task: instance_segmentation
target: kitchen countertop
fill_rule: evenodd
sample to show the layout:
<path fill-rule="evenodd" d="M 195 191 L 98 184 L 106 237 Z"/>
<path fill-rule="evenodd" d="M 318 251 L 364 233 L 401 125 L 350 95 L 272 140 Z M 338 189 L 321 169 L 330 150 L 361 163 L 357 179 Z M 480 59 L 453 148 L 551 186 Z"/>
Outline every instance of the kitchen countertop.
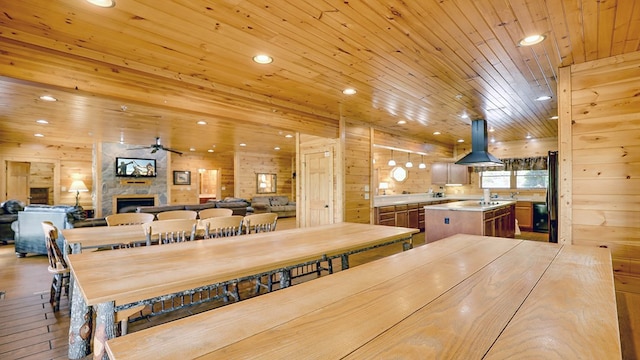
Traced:
<path fill-rule="evenodd" d="M 417 193 L 415 194 L 389 195 L 374 196 L 374 207 L 397 205 L 416 203 L 429 203 L 447 200 L 475 200 L 479 201 L 483 199 L 483 194 L 455 195 L 447 195 L 444 197 L 433 197 L 426 193 Z M 520 201 L 543 202 L 546 200 L 544 196 L 537 196 L 517 196 L 513 199 L 506 197 L 501 197 L 491 200 L 506 201 Z"/>
<path fill-rule="evenodd" d="M 424 206 L 425 210 L 442 210 L 465 211 L 487 211 L 492 210 L 516 203 L 516 200 L 503 200 L 497 201 L 493 200 L 488 203 L 484 203 L 479 200 L 467 200 L 465 201 L 459 201 L 442 204 Z"/>

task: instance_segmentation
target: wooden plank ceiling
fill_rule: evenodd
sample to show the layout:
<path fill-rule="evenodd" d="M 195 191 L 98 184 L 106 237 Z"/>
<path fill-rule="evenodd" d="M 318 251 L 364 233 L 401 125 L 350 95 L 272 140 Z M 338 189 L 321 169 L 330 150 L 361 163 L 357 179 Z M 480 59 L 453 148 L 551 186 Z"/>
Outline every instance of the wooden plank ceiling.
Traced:
<path fill-rule="evenodd" d="M 295 152 L 292 140 L 283 136 L 297 132 L 328 137 L 337 137 L 340 116 L 370 123 L 378 129 L 425 143 L 455 144 L 458 138 L 470 142 L 470 120 L 485 117 L 496 141 L 557 137 L 557 100 L 556 78 L 559 67 L 640 50 L 640 1 L 630 0 L 381 0 L 355 1 L 333 0 L 239 0 L 216 1 L 196 0 L 117 0 L 113 8 L 99 8 L 81 0 L 23 0 L 2 2 L 0 21 L 0 141 L 21 143 L 39 141 L 50 144 L 91 144 L 96 141 L 151 144 L 158 135 L 165 145 L 182 151 L 233 150 L 244 142 L 251 151 L 270 152 L 277 146 L 284 152 Z M 544 34 L 547 40 L 530 47 L 517 46 L 519 39 L 535 33 Z M 250 59 L 260 52 L 275 58 L 270 65 L 258 65 Z M 37 99 L 42 94 L 53 94 L 59 101 L 51 103 Z M 341 91 L 349 86 L 358 92 L 348 97 Z M 548 102 L 534 100 L 543 95 L 553 96 Z M 36 124 L 37 119 L 48 119 L 48 125 Z M 45 135 L 34 141 L 34 133 Z"/>

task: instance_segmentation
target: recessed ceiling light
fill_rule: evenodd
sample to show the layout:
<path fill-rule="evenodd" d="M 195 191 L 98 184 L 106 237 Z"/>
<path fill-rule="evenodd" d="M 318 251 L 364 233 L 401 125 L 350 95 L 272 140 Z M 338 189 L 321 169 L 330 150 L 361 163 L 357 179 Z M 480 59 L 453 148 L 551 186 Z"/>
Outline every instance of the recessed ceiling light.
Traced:
<path fill-rule="evenodd" d="M 206 125 L 207 123 L 206 121 L 202 120 L 196 122 L 198 123 L 196 124 L 201 125 Z"/>
<path fill-rule="evenodd" d="M 39 97 L 41 100 L 45 101 L 54 102 L 58 99 L 50 95 L 43 95 Z"/>
<path fill-rule="evenodd" d="M 192 147 L 188 150 L 192 152 L 195 151 L 196 151 L 196 149 Z"/>
<path fill-rule="evenodd" d="M 466 119 L 470 117 L 466 114 L 462 114 L 461 117 L 461 118 Z"/>
<path fill-rule="evenodd" d="M 546 95 L 542 95 L 544 96 L 541 96 L 535 99 L 537 101 L 544 101 L 549 100 L 553 97 Z"/>
<path fill-rule="evenodd" d="M 551 120 L 557 120 L 559 117 L 557 115 L 555 116 L 550 117 Z"/>
<path fill-rule="evenodd" d="M 529 134 L 527 134 L 526 137 L 526 139 L 530 139 L 533 137 Z"/>
<path fill-rule="evenodd" d="M 438 131 L 436 131 L 432 133 L 434 134 L 432 135 L 438 135 L 442 134 Z"/>
<path fill-rule="evenodd" d="M 43 119 L 38 119 L 40 120 L 36 120 L 36 123 L 41 124 L 46 124 L 50 123 L 48 121 Z"/>
<path fill-rule="evenodd" d="M 487 131 L 491 132 L 495 132 L 495 129 L 492 127 Z"/>
<path fill-rule="evenodd" d="M 246 144 L 244 143 L 240 143 L 239 146 L 242 147 L 246 147 Z"/>
<path fill-rule="evenodd" d="M 44 135 L 40 133 L 37 133 L 33 135 L 36 137 L 44 137 Z"/>
<path fill-rule="evenodd" d="M 274 147 L 274 150 L 278 151 L 279 149 L 280 151 L 280 147 L 276 147 L 278 146 Z"/>
<path fill-rule="evenodd" d="M 290 134 L 286 134 L 285 137 L 287 138 L 291 138 L 294 136 Z"/>
<path fill-rule="evenodd" d="M 348 95 L 353 95 L 357 93 L 357 91 L 355 89 L 351 88 L 347 88 L 343 90 L 343 94 Z"/>
<path fill-rule="evenodd" d="M 209 153 L 213 153 L 215 151 L 213 149 L 209 149 L 207 150 Z"/>
<path fill-rule="evenodd" d="M 528 36 L 519 41 L 519 45 L 522 46 L 529 46 L 534 45 L 540 43 L 545 40 L 546 36 L 544 35 L 536 34 L 534 35 Z"/>
<path fill-rule="evenodd" d="M 87 0 L 87 2 L 100 7 L 107 8 L 114 7 L 115 5 L 115 0 Z"/>
<path fill-rule="evenodd" d="M 253 57 L 253 61 L 260 64 L 269 64 L 273 62 L 273 58 L 271 56 L 264 54 L 260 54 Z"/>
<path fill-rule="evenodd" d="M 458 139 L 457 142 L 459 143 L 463 143 L 464 141 L 464 139 Z"/>
<path fill-rule="evenodd" d="M 405 120 L 400 120 L 396 123 L 399 125 L 403 125 L 407 123 L 407 121 Z"/>

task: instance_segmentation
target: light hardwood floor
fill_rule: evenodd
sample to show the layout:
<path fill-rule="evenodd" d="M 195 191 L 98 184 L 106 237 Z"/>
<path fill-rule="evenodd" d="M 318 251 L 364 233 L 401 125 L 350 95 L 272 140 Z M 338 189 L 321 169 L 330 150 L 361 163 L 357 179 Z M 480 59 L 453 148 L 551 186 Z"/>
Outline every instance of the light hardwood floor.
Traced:
<path fill-rule="evenodd" d="M 13 249 L 13 244 L 0 245 L 0 319 L 0 359 L 67 359 L 67 337 L 69 321 L 67 299 L 63 296 L 60 312 L 54 313 L 48 301 L 48 291 L 52 277 L 47 271 L 47 256 L 28 256 L 24 258 L 16 258 Z M 623 360 L 640 359 L 640 294 L 617 291 L 617 296 L 621 338 L 623 349 Z M 223 305 L 221 302 L 196 306 L 167 315 L 157 316 L 129 324 L 129 331 L 135 331 L 156 324 Z M 402 251 L 400 243 L 350 256 L 350 265 L 354 266 Z M 295 218 L 278 219 L 277 231 L 295 227 Z M 519 237 L 530 240 L 545 241 L 545 234 L 523 232 Z M 424 245 L 424 232 L 414 236 L 414 246 Z M 248 284 L 240 288 L 244 297 L 249 296 L 252 286 Z M 340 269 L 337 262 L 335 268 Z"/>

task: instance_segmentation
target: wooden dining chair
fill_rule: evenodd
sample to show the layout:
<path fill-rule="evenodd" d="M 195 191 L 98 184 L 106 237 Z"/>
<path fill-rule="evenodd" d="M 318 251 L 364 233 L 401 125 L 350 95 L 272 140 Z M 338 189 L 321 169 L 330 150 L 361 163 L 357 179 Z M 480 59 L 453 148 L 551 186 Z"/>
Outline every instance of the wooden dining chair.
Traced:
<path fill-rule="evenodd" d="M 277 213 L 262 213 L 260 214 L 256 214 L 246 215 L 244 218 L 243 225 L 247 234 L 252 233 L 264 232 L 275 231 L 277 222 Z"/>
<path fill-rule="evenodd" d="M 118 213 L 116 214 L 109 215 L 105 217 L 108 226 L 133 225 L 138 224 L 142 224 L 153 221 L 155 217 L 152 213 Z"/>
<path fill-rule="evenodd" d="M 58 236 L 58 229 L 52 222 L 48 221 L 41 222 L 45 237 L 45 242 L 49 263 L 48 270 L 53 276 L 50 292 L 50 301 L 54 312 L 59 311 L 59 305 L 63 288 L 67 296 L 69 295 L 69 289 L 70 269 L 65 260 L 62 252 L 58 246 L 57 242 Z"/>
<path fill-rule="evenodd" d="M 244 217 L 236 215 L 237 216 L 228 216 L 214 217 L 201 220 L 201 225 L 204 226 L 205 232 L 205 239 L 225 237 L 241 235 L 243 230 L 242 225 Z"/>
<path fill-rule="evenodd" d="M 197 223 L 197 219 L 172 219 L 168 220 L 159 220 L 146 223 L 142 225 L 146 235 L 147 245 L 151 245 L 152 242 L 158 241 L 158 244 L 164 244 L 188 241 L 193 241 L 195 238 Z"/>
<path fill-rule="evenodd" d="M 173 210 L 171 211 L 167 211 L 161 212 L 157 214 L 157 219 L 160 220 L 183 219 L 196 219 L 198 215 L 197 211 L 189 210 Z"/>
<path fill-rule="evenodd" d="M 224 208 L 209 208 L 211 209 L 206 209 L 200 210 L 199 214 L 199 218 L 202 220 L 214 217 L 228 216 L 232 216 L 233 215 L 233 211 L 232 209 Z"/>

